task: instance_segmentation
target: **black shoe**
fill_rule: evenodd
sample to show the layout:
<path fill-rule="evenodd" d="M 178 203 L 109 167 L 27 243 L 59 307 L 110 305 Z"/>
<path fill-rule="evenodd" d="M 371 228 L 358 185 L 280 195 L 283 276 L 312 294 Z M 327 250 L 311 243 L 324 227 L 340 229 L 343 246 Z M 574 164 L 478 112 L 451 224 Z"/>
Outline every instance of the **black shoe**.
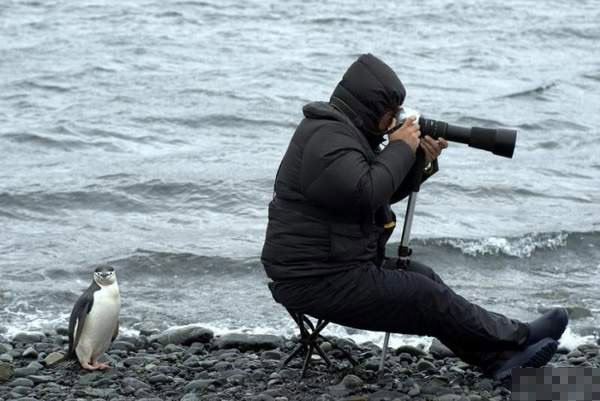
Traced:
<path fill-rule="evenodd" d="M 534 368 L 541 367 L 550 361 L 557 349 L 558 345 L 557 341 L 551 338 L 545 338 L 532 345 L 530 345 L 522 351 L 518 352 L 504 362 L 491 374 L 494 379 L 500 381 L 507 379 L 512 373 L 512 369 L 517 368 L 525 368 L 530 367 Z"/>
<path fill-rule="evenodd" d="M 554 308 L 545 313 L 544 315 L 530 323 L 526 323 L 529 329 L 529 336 L 525 346 L 533 344 L 545 338 L 551 338 L 557 341 L 559 340 L 565 330 L 569 320 L 567 311 L 563 308 Z"/>

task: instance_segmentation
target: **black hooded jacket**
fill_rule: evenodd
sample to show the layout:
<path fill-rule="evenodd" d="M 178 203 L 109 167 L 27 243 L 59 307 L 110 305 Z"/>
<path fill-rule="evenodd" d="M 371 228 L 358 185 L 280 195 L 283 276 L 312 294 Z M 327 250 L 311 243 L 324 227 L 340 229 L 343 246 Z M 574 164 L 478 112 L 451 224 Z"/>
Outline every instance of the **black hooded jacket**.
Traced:
<path fill-rule="evenodd" d="M 306 105 L 303 110 L 305 117 L 298 126 L 279 168 L 275 182 L 275 195 L 269 206 L 269 221 L 261 259 L 269 277 L 276 281 L 336 273 L 368 263 L 381 264 L 384 247 L 395 221 L 389 205 L 405 197 L 412 188 L 415 169 L 423 167 L 415 164 L 415 157 L 408 144 L 400 140 L 392 142 L 379 152 L 380 135 L 376 135 L 377 123 L 386 111 L 395 109 L 403 103 L 405 93 L 401 82 L 390 68 L 372 55 L 362 55 L 348 70 L 334 91 L 330 102 L 315 102 Z"/>

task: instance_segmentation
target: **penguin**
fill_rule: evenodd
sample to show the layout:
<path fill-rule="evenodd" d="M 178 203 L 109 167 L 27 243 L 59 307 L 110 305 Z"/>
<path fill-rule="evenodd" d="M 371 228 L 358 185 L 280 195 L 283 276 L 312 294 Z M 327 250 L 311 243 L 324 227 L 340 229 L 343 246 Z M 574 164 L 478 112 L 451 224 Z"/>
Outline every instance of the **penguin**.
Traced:
<path fill-rule="evenodd" d="M 69 348 L 67 356 L 70 359 L 78 359 L 82 368 L 88 370 L 105 369 L 110 366 L 106 363 L 98 363 L 97 359 L 106 351 L 117 336 L 119 328 L 119 316 L 121 303 L 119 289 L 114 268 L 110 266 L 100 266 L 94 270 L 92 283 L 83 293 L 76 302 L 71 313 L 69 323 Z"/>

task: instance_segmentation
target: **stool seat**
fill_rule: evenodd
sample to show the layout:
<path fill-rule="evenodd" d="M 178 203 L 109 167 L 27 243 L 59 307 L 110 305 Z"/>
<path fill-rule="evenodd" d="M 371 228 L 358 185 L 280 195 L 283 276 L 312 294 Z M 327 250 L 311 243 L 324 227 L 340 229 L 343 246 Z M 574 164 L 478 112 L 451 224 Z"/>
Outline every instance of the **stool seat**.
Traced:
<path fill-rule="evenodd" d="M 304 378 L 313 353 L 316 352 L 326 363 L 328 367 L 331 367 L 331 362 L 321 347 L 317 342 L 318 338 L 326 339 L 319 333 L 331 322 L 321 319 L 317 319 L 316 325 L 303 313 L 291 310 L 286 307 L 286 309 L 299 328 L 300 334 L 299 344 L 290 355 L 286 358 L 281 367 L 285 367 L 294 357 L 300 354 L 304 354 L 304 361 L 300 377 Z M 359 365 L 346 350 L 340 348 L 347 359 L 351 362 L 353 366 Z"/>

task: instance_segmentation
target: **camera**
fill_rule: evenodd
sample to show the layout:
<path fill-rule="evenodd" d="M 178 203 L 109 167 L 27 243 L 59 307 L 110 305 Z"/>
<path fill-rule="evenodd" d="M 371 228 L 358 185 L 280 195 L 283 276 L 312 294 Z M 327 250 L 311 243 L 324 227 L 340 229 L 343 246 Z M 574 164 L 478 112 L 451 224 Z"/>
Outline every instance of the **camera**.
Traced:
<path fill-rule="evenodd" d="M 426 118 L 414 110 L 405 107 L 401 107 L 396 116 L 397 125 L 394 130 L 404 123 L 405 119 L 412 115 L 417 118 L 422 136 L 428 135 L 434 139 L 443 138 L 449 141 L 462 143 L 472 147 L 492 152 L 497 155 L 512 158 L 514 151 L 516 141 L 517 131 L 508 129 L 497 128 L 466 127 L 450 124 L 443 121 Z"/>

